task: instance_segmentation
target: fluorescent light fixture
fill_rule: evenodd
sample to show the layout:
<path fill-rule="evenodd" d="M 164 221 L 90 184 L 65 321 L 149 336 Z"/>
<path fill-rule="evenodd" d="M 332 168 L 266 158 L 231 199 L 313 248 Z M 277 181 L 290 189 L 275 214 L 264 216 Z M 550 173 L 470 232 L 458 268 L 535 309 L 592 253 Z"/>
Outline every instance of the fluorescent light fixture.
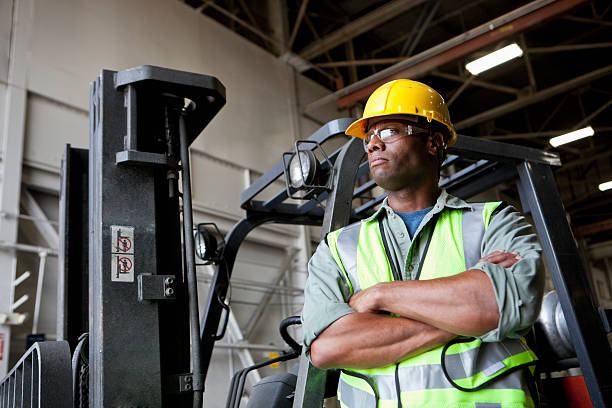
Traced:
<path fill-rule="evenodd" d="M 598 186 L 601 191 L 605 191 L 609 189 L 612 189 L 612 181 L 608 181 L 608 182 L 603 183 Z"/>
<path fill-rule="evenodd" d="M 594 133 L 593 127 L 589 126 L 584 128 L 564 134 L 550 139 L 550 143 L 553 147 L 557 147 L 561 145 L 565 144 L 587 137 L 592 136 Z"/>
<path fill-rule="evenodd" d="M 477 75 L 485 71 L 512 59 L 523 55 L 523 51 L 515 42 L 514 44 L 509 45 L 471 62 L 466 65 L 466 69 L 473 75 Z"/>

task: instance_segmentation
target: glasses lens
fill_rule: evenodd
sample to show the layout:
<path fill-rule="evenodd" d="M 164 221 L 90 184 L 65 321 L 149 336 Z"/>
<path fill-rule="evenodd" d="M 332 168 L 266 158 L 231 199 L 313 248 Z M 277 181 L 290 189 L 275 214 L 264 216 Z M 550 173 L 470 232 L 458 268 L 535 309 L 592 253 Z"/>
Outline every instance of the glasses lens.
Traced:
<path fill-rule="evenodd" d="M 365 149 L 368 150 L 368 146 L 375 135 L 384 143 L 391 143 L 403 137 L 410 135 L 415 135 L 427 133 L 427 130 L 411 125 L 398 125 L 393 124 L 386 127 L 379 128 L 370 130 L 366 135 L 364 142 Z"/>

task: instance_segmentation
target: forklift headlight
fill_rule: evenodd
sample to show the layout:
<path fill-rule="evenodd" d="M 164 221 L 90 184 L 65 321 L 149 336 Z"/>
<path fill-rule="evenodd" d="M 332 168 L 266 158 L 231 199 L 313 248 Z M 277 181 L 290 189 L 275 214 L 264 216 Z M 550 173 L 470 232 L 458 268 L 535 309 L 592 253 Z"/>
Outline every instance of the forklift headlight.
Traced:
<path fill-rule="evenodd" d="M 195 250 L 196 254 L 201 260 L 208 261 L 212 261 L 216 258 L 217 252 L 217 240 L 214 234 L 202 225 L 198 225 L 195 232 Z"/>
<path fill-rule="evenodd" d="M 305 185 L 311 185 L 315 178 L 319 164 L 313 152 L 308 150 L 302 150 L 292 156 L 289 165 L 289 173 L 290 185 L 295 188 L 299 188 Z"/>
<path fill-rule="evenodd" d="M 299 140 L 295 142 L 295 149 L 291 152 L 283 152 L 282 157 L 283 168 L 287 192 L 287 196 L 293 199 L 304 200 L 308 200 L 326 191 L 332 191 L 333 173 L 333 166 L 329 158 L 318 142 L 307 140 Z M 301 191 L 301 196 L 294 194 L 298 191 Z M 315 147 L 304 148 L 305 144 Z M 319 156 L 315 155 L 315 150 L 319 152 Z M 322 161 L 317 157 L 323 157 Z"/>

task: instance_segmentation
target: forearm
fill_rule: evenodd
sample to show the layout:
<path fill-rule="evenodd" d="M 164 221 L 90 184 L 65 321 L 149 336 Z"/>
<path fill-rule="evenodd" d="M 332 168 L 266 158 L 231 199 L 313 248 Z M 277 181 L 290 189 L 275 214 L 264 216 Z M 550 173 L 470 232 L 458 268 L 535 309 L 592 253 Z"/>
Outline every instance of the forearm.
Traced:
<path fill-rule="evenodd" d="M 373 313 L 353 313 L 337 320 L 320 334 L 311 346 L 311 360 L 315 366 L 326 369 L 338 367 L 347 368 L 371 368 L 383 366 L 397 362 L 410 355 L 415 355 L 444 343 L 456 336 L 421 322 L 409 319 Z"/>
<path fill-rule="evenodd" d="M 385 310 L 438 328 L 455 334 L 469 336 L 478 336 L 497 327 L 499 319 L 499 313 L 495 293 L 487 275 L 479 270 L 470 270 L 454 276 L 430 280 L 404 281 L 382 283 L 376 286 L 374 292 L 377 310 Z"/>

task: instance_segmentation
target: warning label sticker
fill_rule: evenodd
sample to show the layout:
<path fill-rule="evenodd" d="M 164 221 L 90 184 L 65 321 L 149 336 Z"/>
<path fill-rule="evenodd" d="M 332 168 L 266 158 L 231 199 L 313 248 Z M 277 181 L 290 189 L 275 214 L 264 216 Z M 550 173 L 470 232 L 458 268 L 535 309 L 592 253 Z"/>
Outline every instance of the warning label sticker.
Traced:
<path fill-rule="evenodd" d="M 111 280 L 117 282 L 134 282 L 134 227 L 113 225 L 111 228 Z"/>
<path fill-rule="evenodd" d="M 4 351 L 5 339 L 5 335 L 4 333 L 0 333 L 0 361 L 4 359 Z"/>

